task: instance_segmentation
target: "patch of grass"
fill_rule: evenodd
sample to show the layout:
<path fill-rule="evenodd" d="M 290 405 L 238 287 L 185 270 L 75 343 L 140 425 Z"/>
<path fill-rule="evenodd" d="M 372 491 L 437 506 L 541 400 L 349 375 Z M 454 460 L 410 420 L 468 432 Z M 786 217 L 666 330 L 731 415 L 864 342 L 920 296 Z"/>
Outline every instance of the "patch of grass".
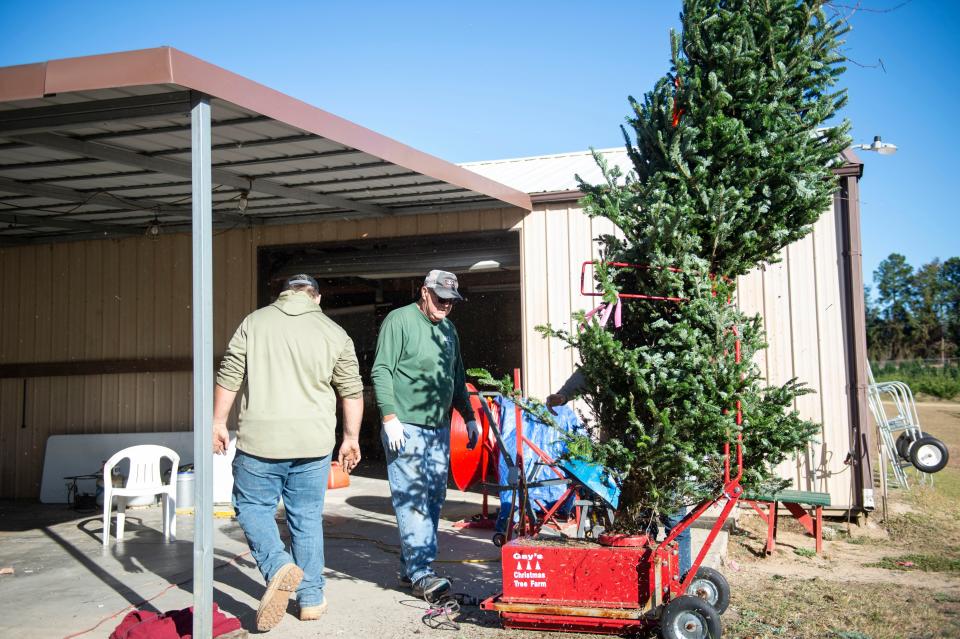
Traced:
<path fill-rule="evenodd" d="M 909 544 L 925 540 L 931 536 L 931 532 L 937 530 L 936 522 L 934 518 L 926 513 L 916 512 L 906 512 L 892 515 L 884 522 L 885 526 L 892 540 Z"/>
<path fill-rule="evenodd" d="M 941 603 L 960 603 L 960 597 L 946 593 L 939 592 L 934 594 L 933 597 L 934 601 Z"/>
<path fill-rule="evenodd" d="M 847 543 L 853 545 L 868 545 L 878 543 L 878 540 L 864 535 L 853 537 L 845 537 L 844 540 Z"/>
<path fill-rule="evenodd" d="M 960 636 L 960 602 L 947 598 L 934 596 L 936 591 L 915 588 L 908 591 L 896 584 L 857 583 L 855 588 L 849 584 L 817 579 L 763 579 L 754 574 L 733 582 L 731 608 L 724 618 L 724 639 L 826 639 L 858 639 L 863 636 L 872 639 L 929 639 Z"/>
<path fill-rule="evenodd" d="M 920 570 L 926 572 L 960 572 L 960 559 L 941 555 L 909 554 L 896 557 L 884 557 L 879 562 L 867 565 L 871 567 L 878 567 L 893 570 Z"/>
<path fill-rule="evenodd" d="M 923 486 L 917 494 L 923 499 L 938 501 L 935 505 L 956 516 L 960 514 L 960 469 L 948 467 L 933 475 L 933 488 Z M 960 450 L 950 452 L 960 455 Z"/>
<path fill-rule="evenodd" d="M 803 557 L 808 558 L 812 558 L 816 556 L 816 551 L 806 548 L 800 547 L 798 548 L 794 548 L 793 552 L 797 555 Z"/>

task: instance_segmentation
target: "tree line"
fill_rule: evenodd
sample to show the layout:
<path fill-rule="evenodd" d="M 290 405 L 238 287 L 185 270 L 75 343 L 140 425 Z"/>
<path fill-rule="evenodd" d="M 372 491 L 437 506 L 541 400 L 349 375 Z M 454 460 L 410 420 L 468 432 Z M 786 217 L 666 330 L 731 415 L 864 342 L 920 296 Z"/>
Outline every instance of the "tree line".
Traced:
<path fill-rule="evenodd" d="M 939 258 L 914 269 L 902 254 L 892 253 L 881 262 L 873 274 L 874 296 L 868 286 L 866 293 L 866 323 L 868 354 L 871 361 L 881 365 L 886 362 L 921 359 L 932 360 L 945 364 L 960 354 L 960 257 L 952 257 L 941 262 Z"/>

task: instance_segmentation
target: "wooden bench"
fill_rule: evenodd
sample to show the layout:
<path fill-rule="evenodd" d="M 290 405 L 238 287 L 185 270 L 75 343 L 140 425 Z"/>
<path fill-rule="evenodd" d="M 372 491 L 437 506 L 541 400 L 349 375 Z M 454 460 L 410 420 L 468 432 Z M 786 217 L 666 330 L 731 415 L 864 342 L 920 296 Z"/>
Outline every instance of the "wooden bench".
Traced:
<path fill-rule="evenodd" d="M 793 490 L 784 490 L 771 494 L 749 493 L 744 495 L 743 502 L 750 504 L 767 525 L 766 555 L 770 555 L 774 551 L 777 532 L 778 507 L 781 503 L 815 540 L 815 548 L 818 555 L 822 550 L 822 511 L 824 506 L 829 507 L 831 502 L 829 493 Z M 804 506 L 805 505 L 814 511 L 812 515 Z M 763 504 L 768 507 L 765 513 L 762 508 Z"/>

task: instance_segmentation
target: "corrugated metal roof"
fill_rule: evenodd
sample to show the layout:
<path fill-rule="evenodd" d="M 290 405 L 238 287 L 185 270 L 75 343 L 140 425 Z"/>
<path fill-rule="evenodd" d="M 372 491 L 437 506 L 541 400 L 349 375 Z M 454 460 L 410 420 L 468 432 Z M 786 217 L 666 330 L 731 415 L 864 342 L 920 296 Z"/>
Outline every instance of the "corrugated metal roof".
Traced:
<path fill-rule="evenodd" d="M 199 95 L 208 96 L 211 107 L 214 221 L 220 225 L 265 224 L 508 206 L 531 207 L 528 195 L 453 165 L 175 50 L 163 48 L 0 68 L 0 244 L 139 234 L 155 222 L 173 231 L 188 228 L 191 217 L 191 138 L 190 107 Z"/>
<path fill-rule="evenodd" d="M 599 183 L 602 179 L 602 175 L 591 152 L 587 150 L 567 153 L 507 159 L 461 163 L 460 166 L 488 178 L 529 194 L 569 191 L 579 188 L 574 176 L 578 175 L 588 183 Z M 606 159 L 610 166 L 619 166 L 625 175 L 633 167 L 624 147 L 596 150 Z"/>

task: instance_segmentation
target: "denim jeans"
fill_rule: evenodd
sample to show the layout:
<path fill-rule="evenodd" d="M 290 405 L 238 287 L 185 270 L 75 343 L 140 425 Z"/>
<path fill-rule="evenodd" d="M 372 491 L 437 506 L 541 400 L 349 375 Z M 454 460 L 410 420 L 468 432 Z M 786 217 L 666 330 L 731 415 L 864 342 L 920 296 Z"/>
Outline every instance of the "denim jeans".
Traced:
<path fill-rule="evenodd" d="M 322 515 L 331 457 L 275 460 L 248 455 L 238 450 L 233 463 L 234 481 L 232 499 L 238 522 L 243 530 L 253 557 L 267 582 L 287 563 L 294 563 L 303 570 L 304 577 L 296 593 L 301 606 L 319 605 L 323 601 L 324 575 L 323 521 Z M 280 536 L 275 517 L 281 495 L 285 506 L 287 525 L 291 535 L 291 553 L 288 553 Z"/>
<path fill-rule="evenodd" d="M 386 454 L 388 475 L 392 502 L 396 515 L 401 546 L 400 573 L 415 582 L 423 577 L 433 573 L 431 566 L 437 555 L 437 532 L 441 510 L 446 496 L 450 451 L 450 427 L 435 429 L 407 424 L 403 424 L 406 441 L 403 448 L 396 452 L 390 450 L 385 432 L 381 431 L 381 440 Z"/>
<path fill-rule="evenodd" d="M 690 527 L 688 527 L 675 538 L 678 545 L 679 557 L 679 568 L 680 576 L 683 577 L 690 570 L 692 562 L 691 555 L 691 549 L 692 545 Z M 671 515 L 661 515 L 661 522 L 664 526 L 667 536 L 677 526 L 686 515 L 686 510 L 685 508 Z"/>

